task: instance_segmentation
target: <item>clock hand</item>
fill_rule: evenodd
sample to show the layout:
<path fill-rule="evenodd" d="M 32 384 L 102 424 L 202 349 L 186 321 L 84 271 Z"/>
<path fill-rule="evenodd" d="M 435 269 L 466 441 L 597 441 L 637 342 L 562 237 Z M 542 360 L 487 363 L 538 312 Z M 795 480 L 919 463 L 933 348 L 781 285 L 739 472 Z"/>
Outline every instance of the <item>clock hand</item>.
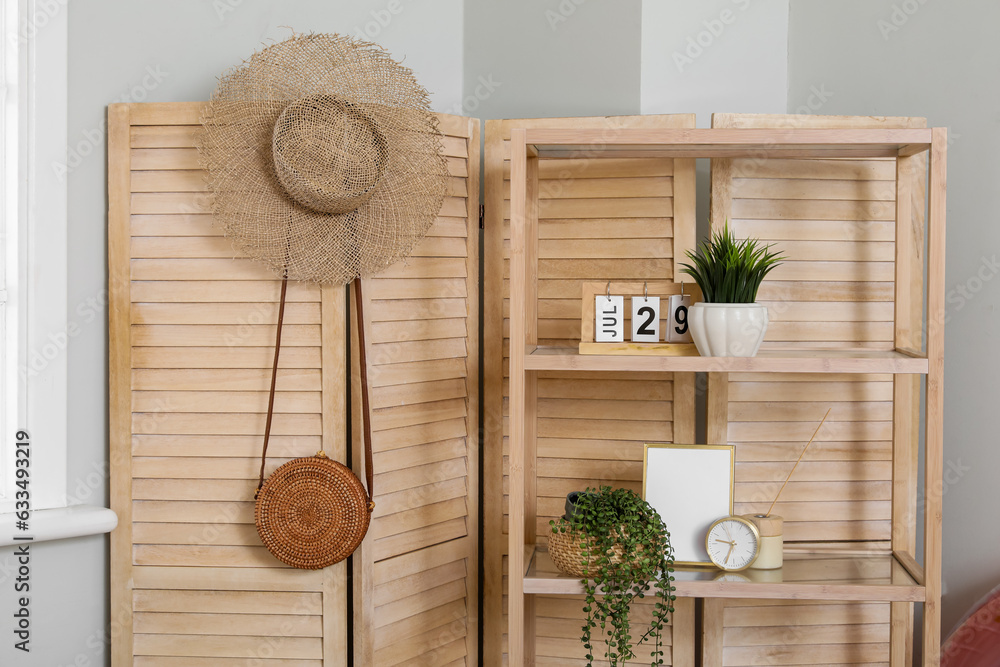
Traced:
<path fill-rule="evenodd" d="M 734 543 L 735 542 L 718 539 L 716 539 L 716 541 L 721 543 L 733 545 Z"/>
<path fill-rule="evenodd" d="M 724 561 L 724 564 L 728 564 L 729 559 L 732 553 L 735 546 L 735 543 L 731 543 L 729 551 Z"/>

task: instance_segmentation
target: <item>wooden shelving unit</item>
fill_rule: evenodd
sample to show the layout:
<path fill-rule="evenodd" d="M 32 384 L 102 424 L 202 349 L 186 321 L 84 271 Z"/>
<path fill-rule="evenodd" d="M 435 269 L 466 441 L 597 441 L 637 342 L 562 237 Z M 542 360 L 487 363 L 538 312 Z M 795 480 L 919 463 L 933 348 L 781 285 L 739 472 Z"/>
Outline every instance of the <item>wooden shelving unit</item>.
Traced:
<path fill-rule="evenodd" d="M 534 595 L 580 594 L 580 582 L 558 574 L 543 548 L 537 548 L 536 433 L 537 380 L 539 371 L 709 373 L 783 373 L 914 376 L 923 377 L 926 389 L 923 456 L 925 464 L 923 564 L 917 562 L 912 552 L 915 515 L 903 500 L 918 498 L 915 476 L 893 477 L 892 537 L 881 548 L 854 551 L 839 545 L 824 552 L 822 545 L 786 551 L 786 565 L 780 572 L 744 572 L 745 581 L 717 581 L 713 570 L 678 571 L 677 596 L 706 599 L 705 623 L 711 623 L 707 599 L 815 600 L 878 601 L 894 604 L 890 665 L 904 665 L 912 654 L 908 630 L 897 627 L 912 603 L 923 603 L 922 665 L 938 665 L 940 648 L 941 519 L 943 376 L 944 257 L 946 130 L 936 129 L 629 129 L 599 131 L 576 129 L 515 129 L 511 130 L 510 372 L 508 601 L 508 654 L 511 667 L 534 664 Z M 896 198 L 905 190 L 899 176 L 917 155 L 928 153 L 928 198 L 926 236 L 926 331 L 918 351 L 912 341 L 919 339 L 898 316 L 914 271 L 905 243 L 895 244 L 895 350 L 825 349 L 764 350 L 753 359 L 729 358 L 582 355 L 574 348 L 538 345 L 538 235 L 539 161 L 584 154 L 590 158 L 752 158 L 757 159 L 894 158 L 897 163 Z M 893 471 L 910 465 L 897 459 L 915 448 L 916 432 L 899 428 L 892 432 Z M 903 216 L 897 201 L 896 239 L 912 239 L 909 216 Z M 703 636 L 716 632 L 709 626 Z"/>

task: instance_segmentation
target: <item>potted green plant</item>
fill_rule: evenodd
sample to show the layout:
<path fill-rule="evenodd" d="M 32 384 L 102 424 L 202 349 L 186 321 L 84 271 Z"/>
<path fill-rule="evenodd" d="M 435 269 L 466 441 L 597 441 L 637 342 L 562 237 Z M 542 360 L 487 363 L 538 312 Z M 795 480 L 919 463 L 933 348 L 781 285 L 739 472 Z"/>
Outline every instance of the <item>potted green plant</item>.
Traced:
<path fill-rule="evenodd" d="M 572 513 L 551 522 L 552 530 L 549 546 L 550 555 L 560 570 L 582 578 L 585 591 L 584 610 L 586 615 L 582 638 L 589 667 L 594 663 L 594 643 L 603 639 L 605 646 L 604 657 L 609 665 L 618 666 L 636 658 L 635 649 L 644 642 L 649 641 L 651 665 L 663 664 L 662 631 L 673 611 L 673 551 L 666 526 L 656 511 L 633 490 L 605 486 L 575 495 Z M 651 620 L 637 640 L 633 639 L 630 615 L 632 602 L 648 596 L 655 598 Z"/>
<path fill-rule="evenodd" d="M 682 272 L 692 276 L 702 292 L 702 301 L 689 307 L 688 322 L 691 334 L 701 356 L 725 356 L 748 357 L 755 356 L 765 335 L 768 323 L 767 306 L 755 303 L 759 286 L 766 275 L 780 264 L 784 258 L 780 252 L 771 252 L 771 245 L 766 245 L 755 239 L 736 240 L 727 223 L 722 230 L 713 235 L 709 242 L 703 242 L 696 252 L 688 251 L 687 255 L 691 262 L 682 264 Z"/>

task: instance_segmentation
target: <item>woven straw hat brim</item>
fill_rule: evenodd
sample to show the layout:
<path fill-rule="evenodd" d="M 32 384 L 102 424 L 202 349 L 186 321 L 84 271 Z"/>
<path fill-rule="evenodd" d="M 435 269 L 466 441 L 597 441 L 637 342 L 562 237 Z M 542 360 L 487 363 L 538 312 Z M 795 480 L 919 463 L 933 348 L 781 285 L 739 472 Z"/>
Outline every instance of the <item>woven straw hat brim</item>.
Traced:
<path fill-rule="evenodd" d="M 411 71 L 397 64 L 378 46 L 335 35 L 300 35 L 255 54 L 243 65 L 222 78 L 203 119 L 204 131 L 200 149 L 202 165 L 210 173 L 214 215 L 239 251 L 268 265 L 277 275 L 300 281 L 346 283 L 357 277 L 371 276 L 409 255 L 415 244 L 422 239 L 440 211 L 447 187 L 448 171 L 436 118 L 429 110 L 426 91 L 417 83 Z M 272 145 L 275 123 L 289 103 L 318 93 L 344 100 L 373 120 L 384 137 L 388 150 L 387 164 L 368 200 L 356 209 L 343 213 L 322 213 L 297 203 L 288 194 L 275 173 Z"/>

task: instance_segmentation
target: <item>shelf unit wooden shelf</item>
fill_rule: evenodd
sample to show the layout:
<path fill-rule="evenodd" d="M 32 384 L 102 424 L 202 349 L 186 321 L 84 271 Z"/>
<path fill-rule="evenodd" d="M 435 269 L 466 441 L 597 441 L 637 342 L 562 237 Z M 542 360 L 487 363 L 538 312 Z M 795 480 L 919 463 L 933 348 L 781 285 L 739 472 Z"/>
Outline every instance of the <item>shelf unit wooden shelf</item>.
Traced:
<path fill-rule="evenodd" d="M 884 601 L 893 605 L 889 665 L 902 667 L 912 658 L 912 604 L 923 603 L 922 665 L 938 665 L 940 649 L 941 525 L 943 369 L 945 172 L 947 136 L 945 129 L 548 129 L 512 129 L 510 133 L 510 350 L 509 398 L 508 659 L 510 667 L 534 664 L 534 601 L 537 596 L 580 594 L 581 583 L 558 573 L 538 540 L 537 457 L 537 418 L 538 382 L 541 372 L 630 372 L 707 373 L 711 379 L 730 373 L 888 375 L 897 392 L 911 391 L 896 378 L 919 377 L 926 385 L 924 443 L 925 487 L 918 495 L 915 475 L 907 472 L 917 456 L 916 429 L 896 427 L 891 436 L 892 496 L 891 535 L 883 540 L 884 549 L 854 552 L 840 548 L 802 552 L 786 549 L 786 565 L 777 573 L 745 571 L 736 581 L 720 581 L 716 570 L 679 570 L 676 574 L 677 596 L 706 599 L 703 637 L 721 638 L 722 629 L 709 627 L 722 613 L 709 599 Z M 768 160 L 893 158 L 896 176 L 892 195 L 896 207 L 892 263 L 895 309 L 889 349 L 823 348 L 765 349 L 755 358 L 579 354 L 576 348 L 539 345 L 539 162 L 549 158 L 562 159 L 579 155 L 592 159 L 703 158 Z M 918 298 L 906 291 L 920 275 L 912 266 L 909 186 L 900 179 L 922 154 L 927 153 L 926 263 L 924 332 L 915 331 L 898 313 L 910 312 Z M 923 564 L 914 559 L 915 507 L 919 496 L 924 512 Z M 896 415 L 890 424 L 904 424 L 904 416 Z M 705 663 L 717 652 L 706 648 Z"/>
<path fill-rule="evenodd" d="M 784 566 L 777 570 L 749 570 L 728 574 L 729 580 L 720 581 L 721 571 L 708 568 L 677 568 L 674 573 L 677 597 L 728 598 L 924 602 L 925 591 L 919 569 L 913 575 L 903 563 L 913 560 L 908 554 L 848 554 L 832 551 L 803 554 L 787 553 Z M 559 572 L 544 548 L 531 549 L 524 576 L 525 594 L 583 594 L 581 581 Z"/>
<path fill-rule="evenodd" d="M 905 374 L 927 374 L 928 359 L 896 351 L 836 350 L 763 350 L 755 357 L 648 356 L 600 355 L 581 354 L 573 348 L 537 346 L 526 346 L 524 363 L 526 371 L 601 371 L 634 372 L 715 372 L 850 373 L 863 374 L 882 373 Z"/>

